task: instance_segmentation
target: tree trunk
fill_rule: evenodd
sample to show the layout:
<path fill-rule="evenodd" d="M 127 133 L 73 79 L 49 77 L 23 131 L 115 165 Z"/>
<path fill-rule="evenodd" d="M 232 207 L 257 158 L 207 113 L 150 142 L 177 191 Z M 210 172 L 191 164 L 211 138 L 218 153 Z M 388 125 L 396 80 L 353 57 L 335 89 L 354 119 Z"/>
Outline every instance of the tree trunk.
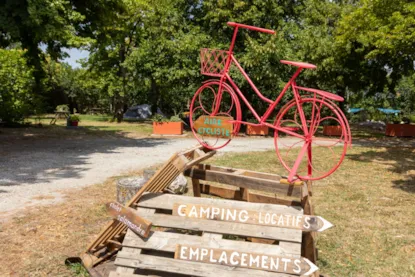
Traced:
<path fill-rule="evenodd" d="M 159 90 L 157 85 L 154 79 L 151 76 L 151 89 L 148 95 L 148 98 L 151 104 L 151 111 L 153 115 L 157 113 L 158 104 L 160 95 L 159 94 Z"/>
<path fill-rule="evenodd" d="M 116 119 L 118 124 L 119 123 L 122 122 L 124 110 L 124 103 L 123 98 L 125 98 L 118 95 L 117 94 L 115 101 L 115 108 L 114 119 Z"/>
<path fill-rule="evenodd" d="M 345 89 L 338 89 L 337 92 L 338 95 L 342 97 L 346 100 L 345 97 L 346 97 L 345 93 Z M 345 112 L 346 107 L 345 105 L 345 101 L 340 101 L 342 102 L 338 102 L 338 104 L 341 110 L 345 113 L 346 111 Z"/>
<path fill-rule="evenodd" d="M 116 119 L 118 123 L 122 122 L 123 118 L 125 102 L 126 90 L 126 70 L 122 65 L 122 64 L 125 60 L 125 46 L 122 46 L 119 51 L 120 61 L 118 65 L 118 69 L 117 76 L 121 78 L 122 80 L 122 93 L 123 95 L 121 96 L 119 91 L 115 96 L 115 107 L 114 119 Z"/>

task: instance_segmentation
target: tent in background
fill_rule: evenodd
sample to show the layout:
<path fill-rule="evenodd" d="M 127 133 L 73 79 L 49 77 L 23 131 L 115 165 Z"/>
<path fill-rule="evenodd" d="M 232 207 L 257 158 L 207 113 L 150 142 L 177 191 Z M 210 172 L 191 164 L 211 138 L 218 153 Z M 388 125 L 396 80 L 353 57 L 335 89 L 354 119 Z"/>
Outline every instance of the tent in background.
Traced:
<path fill-rule="evenodd" d="M 123 119 L 128 120 L 143 120 L 148 119 L 152 117 L 151 106 L 147 104 L 141 104 L 143 105 L 138 105 L 130 107 L 123 115 Z M 159 108 L 156 113 L 163 115 L 163 114 Z"/>

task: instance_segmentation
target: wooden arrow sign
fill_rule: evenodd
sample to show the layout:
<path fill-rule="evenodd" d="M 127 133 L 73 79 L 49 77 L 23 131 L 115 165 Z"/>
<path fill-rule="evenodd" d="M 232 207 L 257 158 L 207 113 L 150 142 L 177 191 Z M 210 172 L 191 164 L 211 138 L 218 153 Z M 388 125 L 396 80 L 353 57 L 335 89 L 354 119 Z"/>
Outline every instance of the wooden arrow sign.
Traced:
<path fill-rule="evenodd" d="M 194 204 L 187 204 L 175 203 L 173 206 L 173 215 L 177 216 L 202 219 L 213 220 L 226 221 L 259 225 L 272 226 L 293 229 L 297 229 L 308 232 L 312 232 L 315 231 L 320 232 L 332 227 L 333 225 L 322 217 L 306 215 L 284 214 L 279 214 L 271 212 L 262 212 L 231 208 Z"/>
<path fill-rule="evenodd" d="M 138 235 L 142 237 L 147 238 L 150 232 L 152 226 L 151 222 L 139 216 L 135 210 L 131 208 L 123 206 L 117 202 L 111 202 L 106 204 L 106 207 L 109 214 L 119 221 L 124 224 L 130 229 Z"/>
<path fill-rule="evenodd" d="M 223 265 L 234 267 L 239 267 L 257 269 L 268 271 L 306 276 L 307 276 L 318 270 L 318 267 L 306 258 L 297 258 L 285 256 L 268 255 L 264 254 L 243 252 L 236 250 L 231 250 L 212 248 L 208 248 L 199 246 L 177 245 L 175 253 L 175 259 Z"/>
<path fill-rule="evenodd" d="M 194 123 L 194 128 L 199 135 L 205 136 L 209 136 L 223 138 L 231 138 L 233 130 L 233 124 L 228 122 L 233 119 L 232 117 L 220 116 L 200 116 Z"/>

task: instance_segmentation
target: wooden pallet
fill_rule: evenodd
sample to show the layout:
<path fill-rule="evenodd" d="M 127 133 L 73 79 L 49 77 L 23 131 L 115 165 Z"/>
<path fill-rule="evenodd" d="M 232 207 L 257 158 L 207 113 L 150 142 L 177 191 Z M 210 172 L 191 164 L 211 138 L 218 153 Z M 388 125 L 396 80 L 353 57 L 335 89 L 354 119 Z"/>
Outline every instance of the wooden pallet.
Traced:
<path fill-rule="evenodd" d="M 133 207 L 139 200 L 143 193 L 148 192 L 161 192 L 171 184 L 180 173 L 182 173 L 189 168 L 213 156 L 217 152 L 203 148 L 203 146 L 196 146 L 196 147 L 183 151 L 179 153 L 175 153 L 137 193 L 127 204 L 128 207 Z M 121 247 L 121 243 L 127 231 L 127 227 L 115 219 L 107 225 L 93 242 L 90 244 L 85 253 L 81 254 L 82 263 L 87 268 L 91 268 L 108 259 L 119 251 Z"/>
<path fill-rule="evenodd" d="M 311 199 L 312 193 L 312 184 L 299 181 L 289 184 L 286 177 L 274 174 L 253 171 L 249 170 L 215 166 L 207 164 L 199 164 L 185 171 L 184 175 L 190 177 L 192 181 L 194 196 L 199 197 L 203 194 L 220 197 L 226 199 L 230 199 L 258 203 L 264 203 L 277 204 L 291 206 L 298 206 L 302 207 L 305 215 L 314 215 L 314 211 Z M 316 237 L 316 232 L 303 233 L 301 254 L 315 264 L 317 260 L 317 250 L 315 245 Z M 259 241 L 254 238 L 253 241 Z"/>
<path fill-rule="evenodd" d="M 139 202 L 135 205 L 139 214 L 152 222 L 154 226 L 162 227 L 151 233 L 149 238 L 144 240 L 129 230 L 126 235 L 122 244 L 122 250 L 117 255 L 115 262 L 117 270 L 111 273 L 111 277 L 156 276 L 227 276 L 231 277 L 240 276 L 269 276 L 275 277 L 292 275 L 272 272 L 255 269 L 232 267 L 224 265 L 178 260 L 173 258 L 177 245 L 184 244 L 192 246 L 227 249 L 269 255 L 279 255 L 299 258 L 301 254 L 302 231 L 298 230 L 252 224 L 181 217 L 172 215 L 172 210 L 175 203 L 183 203 L 199 205 L 226 207 L 236 209 L 242 209 L 260 212 L 270 212 L 280 214 L 288 214 L 299 215 L 304 213 L 302 207 L 259 203 L 252 203 L 230 200 L 181 196 L 166 194 L 157 194 L 151 193 L 143 196 Z M 269 244 L 269 240 L 273 240 L 273 244 Z"/>

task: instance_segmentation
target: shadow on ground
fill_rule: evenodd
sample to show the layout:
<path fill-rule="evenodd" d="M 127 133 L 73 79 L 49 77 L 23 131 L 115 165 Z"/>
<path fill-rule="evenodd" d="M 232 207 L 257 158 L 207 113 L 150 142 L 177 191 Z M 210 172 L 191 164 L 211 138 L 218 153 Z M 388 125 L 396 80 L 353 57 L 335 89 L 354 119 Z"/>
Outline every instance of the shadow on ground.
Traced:
<path fill-rule="evenodd" d="M 102 154 L 131 152 L 127 148 L 135 149 L 142 148 L 151 148 L 155 146 L 168 143 L 170 139 L 145 137 L 143 138 L 130 138 L 114 131 L 94 131 L 93 136 L 86 130 L 67 130 L 63 127 L 56 126 L 52 128 L 34 128 L 0 129 L 0 193 L 6 193 L 7 187 L 18 186 L 24 183 L 34 184 L 39 183 L 52 182 L 55 180 L 65 178 L 77 178 L 81 176 L 83 172 L 89 170 L 88 166 L 91 154 L 97 153 Z M 117 161 L 105 159 L 105 155 L 103 155 L 103 163 L 117 163 Z"/>
<path fill-rule="evenodd" d="M 374 151 L 370 150 L 357 154 L 347 154 L 348 159 L 353 160 L 360 162 L 365 162 L 369 163 L 373 162 L 385 164 L 387 165 L 387 170 L 391 172 L 399 174 L 402 177 L 398 180 L 392 181 L 394 187 L 410 193 L 415 193 L 415 148 L 401 148 L 390 147 L 386 148 L 382 148 L 383 151 Z"/>

